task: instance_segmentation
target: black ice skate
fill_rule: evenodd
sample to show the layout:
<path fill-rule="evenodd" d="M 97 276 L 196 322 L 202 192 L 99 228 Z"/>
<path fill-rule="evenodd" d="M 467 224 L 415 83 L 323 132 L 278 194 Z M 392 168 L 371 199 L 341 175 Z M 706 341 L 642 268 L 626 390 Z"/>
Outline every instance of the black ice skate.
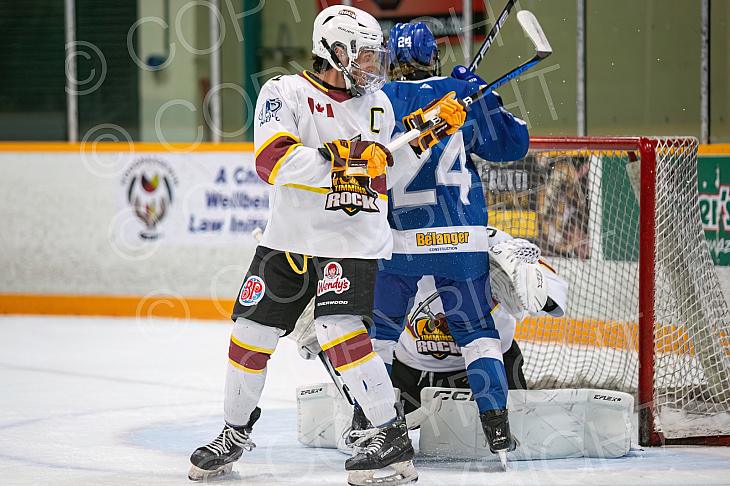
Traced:
<path fill-rule="evenodd" d="M 365 415 L 361 407 L 356 403 L 354 406 L 353 416 L 351 426 L 344 434 L 344 450 L 351 452 L 354 455 L 367 445 L 367 439 L 359 440 L 368 435 L 368 431 L 372 429 L 372 425 Z"/>
<path fill-rule="evenodd" d="M 380 428 L 374 428 L 361 431 L 361 436 L 354 445 L 361 448 L 355 455 L 346 461 L 345 468 L 349 473 L 348 484 L 352 486 L 369 486 L 374 484 L 391 486 L 404 484 L 418 480 L 418 474 L 412 462 L 414 452 L 409 436 L 402 405 L 398 402 L 395 406 L 397 415 L 393 422 Z M 389 475 L 375 477 L 375 473 L 387 467 L 393 468 L 394 472 Z"/>
<path fill-rule="evenodd" d="M 199 481 L 231 472 L 233 462 L 237 461 L 242 455 L 244 450 L 250 451 L 256 446 L 250 439 L 250 434 L 253 426 L 260 416 L 261 411 L 257 406 L 250 415 L 248 424 L 241 427 L 233 427 L 227 424 L 217 438 L 210 443 L 200 447 L 193 452 L 190 459 L 192 464 L 188 475 L 190 480 Z"/>
<path fill-rule="evenodd" d="M 507 458 L 506 454 L 516 449 L 517 444 L 510 432 L 508 413 L 507 409 L 499 409 L 482 412 L 480 415 L 481 423 L 491 452 L 499 456 L 503 469 L 507 469 Z"/>

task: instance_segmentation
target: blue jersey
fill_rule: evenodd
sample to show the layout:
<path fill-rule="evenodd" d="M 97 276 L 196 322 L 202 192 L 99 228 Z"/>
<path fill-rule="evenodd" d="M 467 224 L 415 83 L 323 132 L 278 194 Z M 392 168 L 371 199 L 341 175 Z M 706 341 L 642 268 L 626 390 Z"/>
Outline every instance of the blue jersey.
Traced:
<path fill-rule="evenodd" d="M 490 93 L 469 108 L 464 126 L 453 135 L 441 141 L 431 149 L 429 156 L 421 159 L 421 166 L 411 178 L 406 177 L 396 182 L 389 192 L 389 222 L 393 231 L 394 247 L 392 259 L 381 261 L 382 269 L 387 272 L 413 276 L 429 274 L 456 280 L 464 280 L 481 276 L 488 271 L 487 255 L 488 241 L 486 229 L 488 215 L 480 178 L 471 159 L 471 153 L 493 162 L 519 160 L 526 154 L 529 144 L 529 137 L 526 124 L 503 109 L 499 96 Z M 432 77 L 417 81 L 398 81 L 387 83 L 383 89 L 393 106 L 396 120 L 395 133 L 404 131 L 402 118 L 453 90 L 459 99 L 478 91 L 478 84 L 448 77 Z"/>

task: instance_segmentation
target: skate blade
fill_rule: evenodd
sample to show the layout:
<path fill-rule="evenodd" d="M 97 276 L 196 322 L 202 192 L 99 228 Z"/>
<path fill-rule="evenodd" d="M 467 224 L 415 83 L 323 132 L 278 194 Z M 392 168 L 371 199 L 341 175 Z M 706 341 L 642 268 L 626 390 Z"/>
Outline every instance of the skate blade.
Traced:
<path fill-rule="evenodd" d="M 374 485 L 383 486 L 395 486 L 409 483 L 417 481 L 418 474 L 411 460 L 392 464 L 388 467 L 393 469 L 393 473 L 385 476 L 375 477 L 375 473 L 387 471 L 387 468 L 376 470 L 358 470 L 350 471 L 348 477 L 348 484 L 351 486 L 370 486 Z"/>
<path fill-rule="evenodd" d="M 209 479 L 227 474 L 232 471 L 232 463 L 229 463 L 212 470 L 204 470 L 193 465 L 192 464 L 188 474 L 188 478 L 192 481 L 206 481 Z"/>
<path fill-rule="evenodd" d="M 498 451 L 498 454 L 502 468 L 503 471 L 507 471 L 508 468 L 507 451 L 501 450 L 503 451 Z"/>

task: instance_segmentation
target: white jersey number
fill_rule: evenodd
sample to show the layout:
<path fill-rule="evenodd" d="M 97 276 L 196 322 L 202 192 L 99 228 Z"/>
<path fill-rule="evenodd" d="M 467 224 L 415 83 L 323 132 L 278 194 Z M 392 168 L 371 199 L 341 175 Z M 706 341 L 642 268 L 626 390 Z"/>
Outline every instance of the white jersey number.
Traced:
<path fill-rule="evenodd" d="M 447 186 L 459 186 L 460 201 L 466 205 L 470 204 L 468 197 L 471 186 L 471 175 L 466 166 L 466 155 L 461 131 L 457 131 L 449 140 L 440 157 L 436 170 L 436 184 Z M 420 175 L 428 159 L 422 159 L 420 166 L 411 179 L 402 179 L 394 184 L 391 190 L 394 208 L 432 205 L 436 205 L 436 189 L 412 190 L 406 190 Z M 458 160 L 461 169 L 452 170 Z"/>

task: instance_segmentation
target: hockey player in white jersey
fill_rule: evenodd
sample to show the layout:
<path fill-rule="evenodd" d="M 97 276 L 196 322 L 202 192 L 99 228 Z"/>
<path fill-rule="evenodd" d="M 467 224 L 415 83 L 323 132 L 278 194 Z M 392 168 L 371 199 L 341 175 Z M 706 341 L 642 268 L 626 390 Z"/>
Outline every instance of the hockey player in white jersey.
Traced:
<path fill-rule="evenodd" d="M 425 276 L 419 281 L 415 304 L 409 316 L 406 328 L 401 335 L 395 348 L 391 376 L 394 386 L 399 389 L 406 414 L 420 406 L 420 392 L 424 387 L 470 388 L 466 379 L 466 367 L 462 353 L 450 332 L 432 276 Z M 568 297 L 568 285 L 545 260 L 539 257 L 539 248 L 525 240 L 513 239 L 508 233 L 488 226 L 490 252 L 499 251 L 507 258 L 529 258 L 527 262 L 523 261 L 525 274 L 539 275 L 545 279 L 546 302 L 542 310 L 531 314 L 536 316 L 545 315 L 558 318 L 564 315 Z M 519 305 L 513 307 L 515 289 L 504 286 L 493 280 L 499 277 L 499 270 L 492 273 L 492 293 L 495 304 L 492 314 L 496 328 L 499 332 L 502 352 L 510 389 L 526 388 L 521 364 L 522 356 L 514 337 L 517 322 L 527 315 Z M 524 292 L 526 297 L 539 290 L 526 286 L 518 292 Z"/>
<path fill-rule="evenodd" d="M 290 332 L 309 300 L 315 298 L 315 327 L 319 343 L 374 427 L 361 436 L 368 444 L 344 463 L 350 485 L 371 484 L 374 472 L 389 466 L 395 473 L 377 480 L 394 486 L 418 479 L 412 463 L 413 452 L 400 404 L 396 404 L 394 391 L 382 359 L 374 352 L 363 321 L 371 319 L 377 259 L 391 257 L 392 237 L 387 218 L 387 189 L 393 157 L 385 147 L 395 129 L 392 104 L 380 90 L 385 81 L 387 58 L 380 27 L 372 16 L 356 8 L 335 6 L 324 9 L 315 20 L 313 31 L 314 71 L 273 78 L 264 85 L 257 101 L 254 137 L 256 170 L 262 179 L 273 185 L 269 221 L 237 297 L 231 319 L 235 321 L 229 346 L 224 409 L 225 426 L 216 439 L 192 452 L 189 479 L 199 480 L 228 472 L 244 451 L 255 447 L 249 434 L 261 411 L 257 407 L 265 380 L 267 363 L 280 337 Z M 456 130 L 465 121 L 462 107 L 443 106 L 442 117 L 445 128 Z M 396 152 L 400 164 L 416 166 L 415 152 L 408 146 Z"/>

